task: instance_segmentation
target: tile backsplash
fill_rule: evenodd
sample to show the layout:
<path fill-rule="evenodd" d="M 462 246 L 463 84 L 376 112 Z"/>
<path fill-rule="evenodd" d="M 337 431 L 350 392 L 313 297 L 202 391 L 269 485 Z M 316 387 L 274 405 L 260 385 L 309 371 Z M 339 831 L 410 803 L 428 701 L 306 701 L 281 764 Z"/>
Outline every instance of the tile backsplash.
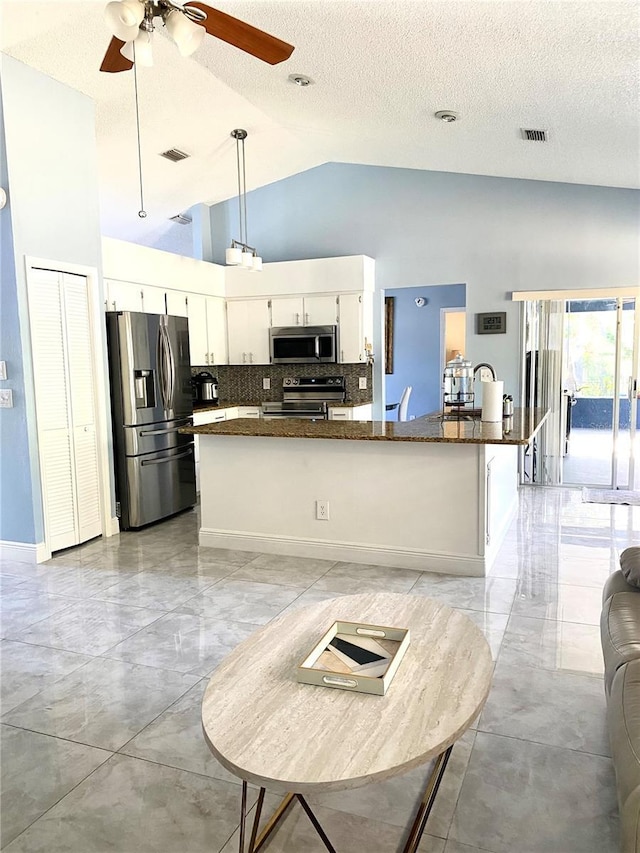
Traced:
<path fill-rule="evenodd" d="M 346 380 L 347 394 L 347 402 L 354 404 L 364 404 L 372 401 L 372 366 L 361 363 L 349 364 L 251 365 L 232 365 L 200 366 L 191 368 L 192 376 L 203 370 L 210 372 L 218 381 L 218 391 L 220 400 L 254 403 L 282 401 L 282 382 L 285 377 L 299 377 L 344 376 Z M 367 389 L 359 390 L 359 377 L 367 377 Z M 263 378 L 269 378 L 271 382 L 271 390 L 263 390 Z"/>

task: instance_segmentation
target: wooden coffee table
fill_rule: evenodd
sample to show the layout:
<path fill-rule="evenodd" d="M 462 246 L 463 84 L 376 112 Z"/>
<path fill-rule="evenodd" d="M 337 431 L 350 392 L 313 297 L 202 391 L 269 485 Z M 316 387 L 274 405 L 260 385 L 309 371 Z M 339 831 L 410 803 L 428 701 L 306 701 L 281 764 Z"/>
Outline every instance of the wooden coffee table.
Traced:
<path fill-rule="evenodd" d="M 245 851 L 248 782 L 260 787 L 248 853 L 256 853 L 264 844 L 293 800 L 298 799 L 329 851 L 336 852 L 307 803 L 304 795 L 355 788 L 399 775 L 436 758 L 404 849 L 405 853 L 416 853 L 452 747 L 481 711 L 490 689 L 493 665 L 489 647 L 482 633 L 465 615 L 427 597 L 385 593 L 339 597 L 283 615 L 255 633 L 235 649 L 213 673 L 204 696 L 202 709 L 203 731 L 211 751 L 224 767 L 242 780 L 240 853 Z M 298 683 L 295 670 L 319 638 L 338 619 L 410 629 L 410 645 L 385 697 Z M 281 804 L 258 836 L 258 828 L 265 790 L 285 794 Z"/>

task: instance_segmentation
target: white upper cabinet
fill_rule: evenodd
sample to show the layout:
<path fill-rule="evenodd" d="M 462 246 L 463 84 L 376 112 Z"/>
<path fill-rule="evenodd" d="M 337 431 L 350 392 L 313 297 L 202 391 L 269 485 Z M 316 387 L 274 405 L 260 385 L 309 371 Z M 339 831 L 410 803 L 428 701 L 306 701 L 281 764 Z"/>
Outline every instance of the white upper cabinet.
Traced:
<path fill-rule="evenodd" d="M 229 364 L 270 364 L 269 343 L 270 312 L 268 299 L 250 299 L 248 300 L 228 300 L 227 305 L 227 315 L 229 350 Z"/>
<path fill-rule="evenodd" d="M 168 290 L 165 292 L 166 304 L 166 311 L 168 315 L 186 317 L 188 316 L 187 305 L 187 295 L 185 292 L 173 290 Z"/>
<path fill-rule="evenodd" d="M 271 312 L 271 325 L 274 327 L 290 327 L 303 325 L 304 310 L 302 297 L 282 297 L 272 299 Z"/>
<path fill-rule="evenodd" d="M 336 294 L 328 294 L 322 295 L 309 296 L 304 298 L 304 325 L 312 326 L 335 325 L 338 321 L 338 306 Z"/>
<path fill-rule="evenodd" d="M 168 313 L 166 307 L 165 291 L 164 289 L 146 285 L 141 286 L 142 294 L 142 309 L 144 313 L 153 314 L 164 314 Z"/>
<path fill-rule="evenodd" d="M 373 306 L 371 293 L 353 293 L 351 294 L 341 294 L 338 299 L 339 315 L 339 362 L 344 363 L 366 362 L 367 358 L 367 348 L 371 346 L 373 329 Z"/>
<path fill-rule="evenodd" d="M 132 311 L 141 312 L 143 309 L 142 294 L 142 287 L 134 283 L 125 281 L 105 279 L 106 303 L 106 310 L 111 311 Z"/>
<path fill-rule="evenodd" d="M 276 327 L 309 326 L 334 325 L 337 323 L 337 294 L 321 294 L 320 295 L 293 297 L 276 297 L 271 300 L 271 326 Z"/>
<path fill-rule="evenodd" d="M 208 297 L 190 293 L 187 298 L 187 314 L 189 322 L 189 332 L 191 364 L 200 366 L 205 365 L 226 364 L 228 360 L 225 302 L 222 297 Z"/>
<path fill-rule="evenodd" d="M 203 363 L 212 365 L 228 364 L 227 325 L 225 299 L 218 297 L 206 297 L 206 309 L 209 349 L 209 360 Z"/>

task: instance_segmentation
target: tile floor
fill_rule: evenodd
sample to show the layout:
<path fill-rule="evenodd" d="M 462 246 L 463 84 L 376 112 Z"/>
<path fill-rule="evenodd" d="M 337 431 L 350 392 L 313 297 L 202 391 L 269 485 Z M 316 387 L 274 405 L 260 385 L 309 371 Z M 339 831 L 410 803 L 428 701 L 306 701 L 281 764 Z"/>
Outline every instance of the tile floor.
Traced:
<path fill-rule="evenodd" d="M 606 730 L 599 631 L 600 589 L 625 546 L 640 543 L 640 508 L 581 503 L 578 491 L 528 488 L 521 492 L 519 516 L 510 529 L 490 578 L 464 578 L 311 559 L 197 548 L 197 511 L 189 512 L 143 532 L 92 542 L 37 566 L 7 560 L 1 561 L 2 787 L 1 846 L 9 853 L 229 853 L 236 850 L 240 785 L 209 754 L 200 730 L 200 701 L 208 676 L 234 645 L 286 609 L 358 591 L 384 590 L 432 596 L 462 610 L 486 633 L 496 661 L 493 689 L 480 719 L 457 743 L 420 849 L 422 853 L 608 853 L 617 850 L 617 807 Z M 398 849 L 426 773 L 422 769 L 383 784 L 313 798 L 320 819 L 340 853 L 391 853 Z M 324 851 L 302 810 L 293 810 L 266 849 L 283 853 Z"/>

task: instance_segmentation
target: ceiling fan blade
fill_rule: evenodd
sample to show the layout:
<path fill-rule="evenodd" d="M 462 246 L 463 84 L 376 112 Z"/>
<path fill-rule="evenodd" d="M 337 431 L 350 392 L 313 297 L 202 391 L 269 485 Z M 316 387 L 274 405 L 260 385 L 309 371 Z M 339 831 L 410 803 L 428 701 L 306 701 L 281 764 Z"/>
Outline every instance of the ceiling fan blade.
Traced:
<path fill-rule="evenodd" d="M 200 24 L 211 35 L 220 39 L 244 51 L 269 64 L 274 65 L 288 59 L 294 49 L 293 46 L 273 36 L 223 12 L 214 9 L 200 2 L 187 2 L 184 6 L 195 8 L 205 13 L 208 17 Z"/>
<path fill-rule="evenodd" d="M 102 63 L 99 70 L 103 72 L 115 73 L 128 70 L 133 67 L 133 63 L 121 54 L 120 49 L 126 43 L 114 36 L 111 41 L 106 52 Z"/>

